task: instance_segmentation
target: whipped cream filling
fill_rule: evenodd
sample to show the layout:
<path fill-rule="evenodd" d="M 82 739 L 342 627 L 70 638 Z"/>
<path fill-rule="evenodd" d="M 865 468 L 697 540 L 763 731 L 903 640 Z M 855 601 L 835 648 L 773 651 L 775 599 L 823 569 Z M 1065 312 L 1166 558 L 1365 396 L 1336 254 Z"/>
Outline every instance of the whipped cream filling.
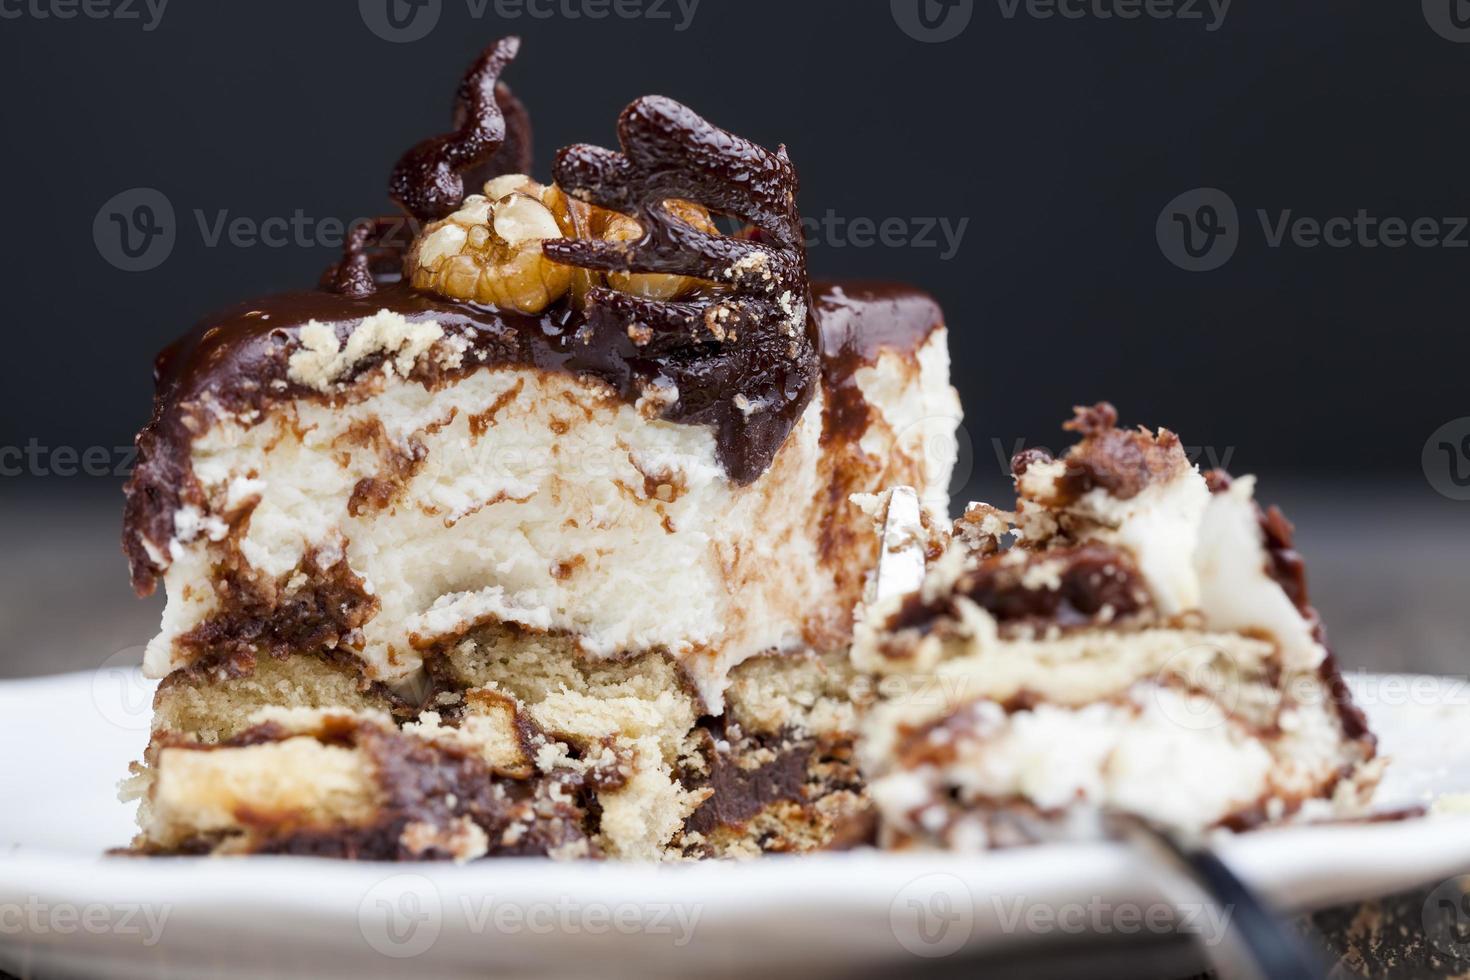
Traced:
<path fill-rule="evenodd" d="M 421 670 L 423 651 L 480 623 L 510 622 L 531 630 L 572 634 L 589 658 L 660 649 L 676 657 L 708 706 L 718 710 L 729 669 L 756 653 L 840 644 L 855 596 L 838 595 L 834 566 L 865 562 L 870 548 L 863 535 L 834 536 L 833 521 L 863 524 L 867 519 L 846 500 L 832 517 L 829 487 L 855 447 L 823 443 L 823 397 L 819 391 L 763 476 L 745 487 L 727 477 L 709 428 L 649 419 L 596 382 L 525 367 L 476 370 L 432 392 L 402 380 L 405 356 L 437 357 L 430 330 L 396 330 L 383 313 L 371 322 L 374 337 L 391 336 L 396 354 L 354 387 L 353 400 L 283 402 L 260 421 L 221 416 L 193 441 L 191 464 L 209 507 L 179 523 L 164 581 L 169 596 L 160 633 L 148 646 L 144 669 L 154 677 L 184 666 L 193 654 L 179 640 L 230 604 L 214 587 L 216 563 L 232 548 L 245 573 L 285 596 L 313 586 L 308 566 L 327 567 L 341 561 L 380 608 L 345 645 L 374 679 L 407 683 Z M 890 481 L 911 483 L 930 499 L 946 494 L 960 409 L 949 380 L 945 331 L 937 329 L 917 354 L 885 351 L 856 380 L 874 412 L 862 439 L 873 491 Z M 339 372 L 346 347 L 307 347 L 299 370 L 316 369 L 324 384 Z"/>
<path fill-rule="evenodd" d="M 1200 525 L 1211 493 L 1197 470 L 1189 469 L 1166 481 L 1152 484 L 1131 499 L 1121 500 L 1098 488 L 1084 495 L 1072 509 L 1100 523 L 1101 527 L 1088 537 L 1120 546 L 1132 553 L 1162 615 L 1171 616 L 1200 606 L 1200 588 L 1195 564 Z"/>
<path fill-rule="evenodd" d="M 1171 616 L 1196 611 L 1209 630 L 1256 631 L 1272 636 L 1279 647 L 1285 666 L 1297 670 L 1315 670 L 1327 653 L 1313 637 L 1313 628 L 1269 572 L 1270 563 L 1254 500 L 1255 476 L 1239 477 L 1228 489 L 1212 494 L 1198 468 L 1191 467 L 1166 480 L 1151 484 L 1133 498 L 1122 500 L 1094 488 L 1065 510 L 1083 518 L 1081 537 L 1122 547 L 1132 555 L 1161 614 Z"/>
<path fill-rule="evenodd" d="M 1247 476 L 1234 481 L 1228 489 L 1212 495 L 1201 521 L 1193 563 L 1199 584 L 1200 608 L 1212 626 L 1222 629 L 1262 631 L 1272 636 L 1278 645 L 1286 668 L 1298 671 L 1316 670 L 1327 654 L 1314 636 L 1314 630 L 1277 582 L 1266 571 L 1269 561 L 1254 501 L 1255 476 Z"/>

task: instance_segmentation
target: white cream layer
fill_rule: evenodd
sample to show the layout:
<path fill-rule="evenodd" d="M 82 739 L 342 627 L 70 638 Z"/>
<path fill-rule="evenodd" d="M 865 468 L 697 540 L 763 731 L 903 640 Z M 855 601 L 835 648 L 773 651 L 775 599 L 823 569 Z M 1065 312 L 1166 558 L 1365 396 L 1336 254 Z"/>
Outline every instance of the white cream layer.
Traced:
<path fill-rule="evenodd" d="M 821 440 L 822 400 L 819 392 L 764 475 L 747 487 L 735 484 L 718 461 L 713 433 L 705 427 L 648 420 L 597 382 L 526 368 L 479 369 L 433 393 L 404 380 L 401 356 L 386 361 L 375 394 L 340 406 L 305 400 L 285 404 L 253 424 L 223 416 L 193 442 L 192 465 L 209 503 L 207 510 L 181 515 L 175 540 L 149 545 L 172 559 L 164 577 L 168 598 L 160 633 L 148 647 L 145 670 L 156 677 L 185 665 L 187 655 L 174 641 L 219 610 L 210 572 L 231 521 L 244 526 L 238 548 L 252 571 L 290 587 L 310 587 L 298 570 L 311 554 L 323 565 L 341 554 L 382 605 L 352 650 L 375 678 L 398 682 L 419 671 L 423 647 L 483 620 L 572 633 L 590 657 L 663 648 L 680 659 L 709 706 L 719 705 L 728 669 L 757 652 L 794 648 L 832 633 L 857 597 L 840 597 L 819 550 L 828 529 L 821 526 L 834 459 Z M 887 351 L 856 379 L 878 416 L 863 439 L 863 450 L 882 462 L 868 490 L 895 482 L 914 484 L 928 500 L 946 495 L 959 402 L 948 382 L 946 335 L 941 328 L 928 338 L 919 358 Z M 422 457 L 389 508 L 348 514 L 348 502 L 360 480 L 392 477 L 392 453 Z M 837 519 L 865 528 L 867 517 L 846 502 Z M 417 355 L 443 356 L 421 345 Z"/>

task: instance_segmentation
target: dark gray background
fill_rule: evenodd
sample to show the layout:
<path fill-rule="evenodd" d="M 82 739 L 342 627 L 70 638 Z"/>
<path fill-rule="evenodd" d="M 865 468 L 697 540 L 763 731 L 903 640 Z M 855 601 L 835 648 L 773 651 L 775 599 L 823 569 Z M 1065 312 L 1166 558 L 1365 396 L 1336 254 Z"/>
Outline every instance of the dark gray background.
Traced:
<path fill-rule="evenodd" d="M 40 462 L 0 478 L 0 535 L 7 553 L 0 674 L 82 665 L 147 638 L 157 608 L 130 600 L 117 547 L 117 478 L 55 475 L 56 450 L 97 448 L 115 463 L 149 410 L 152 354 L 206 312 L 260 292 L 310 285 L 335 252 L 328 246 L 207 245 L 197 217 L 347 219 L 384 211 L 386 173 L 404 147 L 445 127 L 455 81 L 481 46 L 502 32 L 527 39 L 509 80 L 534 113 L 540 174 L 560 144 L 612 141 L 616 112 L 636 95 L 657 91 L 686 101 L 720 124 L 768 144 L 786 141 L 803 177 L 802 209 L 809 218 L 898 219 L 906 235 L 930 218 L 969 222 L 954 257 L 935 247 L 860 247 L 820 230 L 811 257 L 818 274 L 899 278 L 933 291 L 945 306 L 967 420 L 968 496 L 1003 497 L 1000 460 L 1022 441 L 1057 445 L 1057 425 L 1075 402 L 1111 398 L 1129 421 L 1166 424 L 1235 470 L 1262 473 L 1266 496 L 1293 502 L 1329 622 L 1349 662 L 1454 669 L 1469 616 L 1461 603 L 1468 504 L 1442 495 L 1451 459 L 1422 451 L 1436 428 L 1470 414 L 1465 393 L 1470 248 L 1269 247 L 1255 213 L 1449 219 L 1470 214 L 1465 177 L 1470 44 L 1450 40 L 1435 2 L 1234 2 L 1215 30 L 1207 3 L 1190 4 L 1201 19 L 1040 18 L 976 0 L 961 34 L 940 44 L 906 35 L 888 0 L 701 0 L 686 31 L 674 0 L 669 19 L 587 19 L 473 16 L 466 0 L 445 0 L 433 32 L 413 43 L 389 43 L 369 30 L 355 0 L 170 1 L 153 31 L 142 20 L 36 17 L 36 0 L 1 0 L 0 47 L 7 231 L 0 239 L 8 302 L 0 447 L 38 447 Z M 1221 189 L 1238 210 L 1236 252 L 1214 272 L 1184 272 L 1165 257 L 1155 227 L 1170 200 L 1202 186 Z M 108 263 L 93 233 L 100 208 L 115 195 L 141 186 L 158 189 L 175 209 L 175 247 L 155 269 L 126 273 Z"/>

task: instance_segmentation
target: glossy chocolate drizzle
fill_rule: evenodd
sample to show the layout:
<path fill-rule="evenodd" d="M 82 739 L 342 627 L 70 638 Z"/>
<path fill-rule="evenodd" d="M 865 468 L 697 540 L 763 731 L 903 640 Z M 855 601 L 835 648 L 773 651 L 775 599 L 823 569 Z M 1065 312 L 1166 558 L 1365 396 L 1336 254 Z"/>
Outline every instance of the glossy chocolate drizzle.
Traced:
<path fill-rule="evenodd" d="M 401 274 L 403 256 L 409 243 L 404 233 L 409 219 L 386 216 L 354 225 L 345 240 L 342 260 L 324 272 L 320 285 L 323 290 L 355 298 L 371 296 L 377 291 L 379 279 L 394 278 Z"/>
<path fill-rule="evenodd" d="M 598 288 L 588 295 L 589 317 L 609 317 L 627 326 L 642 324 L 653 331 L 649 346 L 684 346 L 691 342 L 723 342 L 745 330 L 785 323 L 791 336 L 804 332 L 809 297 L 801 223 L 795 204 L 798 179 L 783 146 L 774 153 L 714 126 L 687 107 L 668 98 L 652 96 L 637 100 L 621 114 L 618 130 L 623 153 L 581 144 L 559 152 L 553 173 L 561 189 L 582 200 L 636 218 L 645 233 L 638 242 L 563 240 L 545 243 L 544 254 L 561 263 L 604 272 L 641 272 L 688 276 L 729 287 L 727 292 L 708 293 L 688 302 L 656 301 Z M 748 223 L 756 233 L 733 237 L 703 232 L 677 217 L 666 205 L 673 200 L 687 200 Z"/>
<path fill-rule="evenodd" d="M 519 164 L 521 173 L 530 168 L 529 128 L 508 141 L 507 114 L 502 110 L 500 94 L 510 95 L 498 79 L 519 51 L 520 38 L 512 36 L 499 40 L 485 50 L 462 79 L 456 98 L 455 130 L 418 143 L 400 158 L 390 178 L 389 193 L 406 211 L 422 222 L 437 220 L 455 211 L 464 200 L 467 173 L 497 162 Z M 524 123 L 527 118 L 523 109 L 510 115 Z M 518 172 L 514 169 L 499 172 Z"/>
<path fill-rule="evenodd" d="M 715 428 L 722 462 L 733 478 L 745 484 L 763 473 L 810 399 L 817 381 L 818 347 L 800 218 L 794 203 L 799 180 L 783 146 L 774 153 L 716 127 L 682 104 L 663 97 L 645 97 L 628 106 L 619 119 L 620 152 L 582 144 L 560 151 L 553 172 L 558 185 L 574 198 L 634 217 L 644 234 L 634 243 L 579 239 L 546 241 L 542 252 L 553 261 L 599 272 L 632 272 L 688 276 L 712 284 L 686 300 L 652 300 L 597 286 L 587 293 L 580 336 L 593 346 L 633 340 L 627 357 L 645 365 L 657 382 L 672 382 L 679 397 L 661 416 L 670 421 L 709 425 Z M 681 220 L 667 205 L 674 200 L 693 202 L 750 225 L 739 237 L 706 233 Z"/>

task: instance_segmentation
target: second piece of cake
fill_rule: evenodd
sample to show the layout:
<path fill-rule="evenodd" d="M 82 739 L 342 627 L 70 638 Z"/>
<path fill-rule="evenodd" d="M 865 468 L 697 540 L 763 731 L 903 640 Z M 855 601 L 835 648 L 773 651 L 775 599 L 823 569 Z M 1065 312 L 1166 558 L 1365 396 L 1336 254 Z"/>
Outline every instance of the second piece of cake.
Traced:
<path fill-rule="evenodd" d="M 859 756 L 881 819 L 884 846 L 974 849 L 1054 839 L 1088 827 L 1102 810 L 1119 810 L 1186 832 L 1360 812 L 1379 775 L 1374 740 L 1351 700 L 1307 596 L 1302 560 L 1292 548 L 1292 528 L 1275 508 L 1262 512 L 1253 499 L 1254 479 L 1197 472 L 1172 432 L 1119 429 L 1111 405 L 1080 409 L 1069 426 L 1082 440 L 1061 458 L 1026 451 L 1013 462 L 1018 498 L 1014 513 L 973 504 L 948 542 L 925 541 L 923 531 L 888 500 L 888 533 L 875 596 L 858 628 L 853 657 L 858 667 L 883 675 L 886 699 L 865 721 Z M 926 547 L 944 552 L 925 569 Z"/>

